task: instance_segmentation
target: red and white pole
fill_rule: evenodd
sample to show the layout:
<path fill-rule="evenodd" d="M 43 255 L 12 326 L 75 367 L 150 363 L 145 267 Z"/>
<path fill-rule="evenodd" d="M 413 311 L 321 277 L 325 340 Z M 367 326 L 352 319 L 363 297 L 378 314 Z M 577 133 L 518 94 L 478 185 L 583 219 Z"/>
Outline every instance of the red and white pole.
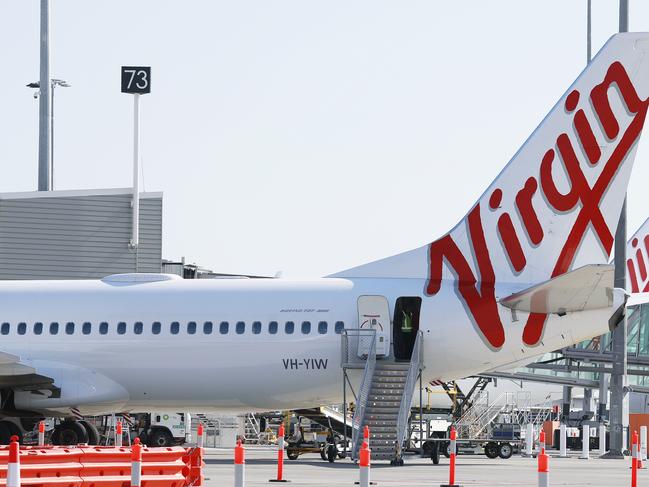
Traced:
<path fill-rule="evenodd" d="M 440 487 L 462 487 L 455 483 L 455 468 L 457 448 L 456 439 L 457 441 L 457 433 L 455 427 L 451 427 L 450 436 L 450 442 L 449 451 L 450 455 L 449 476 L 449 484 L 441 484 Z"/>
<path fill-rule="evenodd" d="M 364 428 L 363 433 L 363 438 L 366 443 L 367 441 L 368 449 L 370 444 L 370 439 L 369 426 L 366 425 Z"/>
<path fill-rule="evenodd" d="M 45 424 L 44 420 L 39 422 L 38 431 L 38 446 L 44 446 L 45 444 Z"/>
<path fill-rule="evenodd" d="M 537 458 L 538 462 L 538 487 L 550 487 L 549 476 L 549 456 L 545 452 L 545 448 L 543 445 L 543 450 L 539 454 Z"/>
<path fill-rule="evenodd" d="M 278 447 L 277 456 L 278 460 L 277 467 L 277 478 L 268 480 L 271 482 L 289 482 L 283 478 L 283 472 L 284 450 L 284 439 L 285 433 L 284 424 L 282 423 L 279 428 L 278 435 Z"/>
<path fill-rule="evenodd" d="M 204 444 L 204 428 L 202 423 L 199 423 L 197 430 L 197 447 L 199 448 L 203 448 Z"/>
<path fill-rule="evenodd" d="M 546 444 L 545 432 L 542 428 L 540 431 L 539 438 L 539 450 L 540 454 L 545 454 Z"/>
<path fill-rule="evenodd" d="M 122 422 L 117 420 L 115 430 L 115 446 L 118 447 L 122 447 L 123 437 Z"/>
<path fill-rule="evenodd" d="M 632 470 L 631 483 L 631 487 L 637 487 L 637 472 L 638 464 L 637 462 L 639 449 L 638 446 L 638 435 L 637 431 L 634 431 L 632 441 Z"/>
<path fill-rule="evenodd" d="M 360 468 L 359 487 L 370 487 L 370 471 L 371 455 L 371 451 L 367 442 L 363 440 L 363 443 L 360 452 L 359 464 Z"/>
<path fill-rule="evenodd" d="M 234 469 L 235 476 L 234 483 L 234 487 L 244 487 L 245 483 L 245 449 L 242 445 L 240 439 L 239 439 L 235 448 Z"/>
<path fill-rule="evenodd" d="M 20 487 L 21 483 L 20 472 L 20 467 L 19 448 L 18 437 L 14 435 L 11 438 L 9 448 L 9 456 L 7 468 L 6 487 Z"/>
<path fill-rule="evenodd" d="M 132 447 L 131 458 L 131 487 L 141 487 L 141 478 L 142 456 L 142 448 L 139 438 L 135 438 L 134 443 Z"/>

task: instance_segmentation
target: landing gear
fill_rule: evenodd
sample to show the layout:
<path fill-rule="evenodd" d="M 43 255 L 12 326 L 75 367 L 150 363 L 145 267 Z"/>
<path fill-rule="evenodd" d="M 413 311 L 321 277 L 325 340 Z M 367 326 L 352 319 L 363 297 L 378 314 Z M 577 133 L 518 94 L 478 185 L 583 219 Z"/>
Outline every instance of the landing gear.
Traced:
<path fill-rule="evenodd" d="M 99 445 L 100 441 L 100 436 L 98 431 L 96 427 L 92 424 L 84 420 L 80 420 L 78 423 L 82 425 L 86 432 L 88 439 L 87 441 L 89 445 Z"/>
<path fill-rule="evenodd" d="M 79 422 L 68 420 L 66 420 L 56 426 L 52 435 L 52 444 L 57 445 L 74 445 L 84 443 L 88 443 L 88 433 L 85 427 Z"/>

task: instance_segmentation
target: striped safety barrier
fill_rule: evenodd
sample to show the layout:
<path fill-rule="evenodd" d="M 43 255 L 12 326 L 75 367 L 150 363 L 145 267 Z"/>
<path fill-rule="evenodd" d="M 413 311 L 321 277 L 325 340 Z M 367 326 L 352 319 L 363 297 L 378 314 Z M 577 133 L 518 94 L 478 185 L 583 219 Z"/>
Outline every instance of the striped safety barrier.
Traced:
<path fill-rule="evenodd" d="M 441 484 L 440 487 L 462 487 L 455 483 L 455 469 L 457 449 L 457 433 L 455 427 L 451 426 L 449 451 L 450 455 L 449 472 L 449 484 Z"/>
<path fill-rule="evenodd" d="M 270 479 L 269 482 L 278 482 L 282 483 L 284 482 L 289 482 L 283 478 L 283 472 L 284 450 L 284 440 L 285 430 L 283 422 L 279 427 L 278 436 L 278 444 L 277 455 L 278 459 L 277 468 L 277 477 L 274 479 Z"/>
<path fill-rule="evenodd" d="M 245 449 L 242 445 L 240 439 L 239 439 L 235 448 L 234 465 L 234 487 L 245 487 Z"/>

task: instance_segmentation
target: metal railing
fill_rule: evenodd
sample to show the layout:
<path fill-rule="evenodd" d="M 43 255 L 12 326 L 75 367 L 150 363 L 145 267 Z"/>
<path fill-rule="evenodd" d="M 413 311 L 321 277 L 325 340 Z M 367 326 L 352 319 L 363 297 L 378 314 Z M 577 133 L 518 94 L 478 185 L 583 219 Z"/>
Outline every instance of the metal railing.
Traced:
<path fill-rule="evenodd" d="M 402 397 L 400 405 L 397 423 L 397 443 L 400 447 L 405 440 L 407 431 L 408 419 L 415 387 L 418 378 L 423 366 L 423 333 L 418 330 L 413 350 Z"/>
<path fill-rule="evenodd" d="M 376 330 L 372 329 L 343 329 L 341 336 L 341 365 L 342 369 L 351 368 L 361 369 L 366 367 L 366 364 L 371 348 L 374 348 L 374 355 L 376 355 L 376 344 L 374 343 L 376 335 Z"/>
<path fill-rule="evenodd" d="M 354 355 L 358 360 L 365 355 L 365 361 L 364 371 L 359 391 L 352 421 L 352 457 L 355 458 L 356 452 L 360 449 L 356 449 L 357 443 L 360 448 L 359 441 L 362 437 L 362 427 L 364 420 L 375 368 L 376 364 L 376 333 L 372 330 L 349 330 L 349 334 L 344 329 L 343 338 L 344 348 L 347 341 L 347 359 L 351 360 Z M 355 354 L 350 352 L 349 339 L 352 335 L 359 339 L 356 341 Z M 343 367 L 345 364 L 345 355 L 343 355 Z M 373 332 L 370 334 L 366 333 L 369 331 Z M 365 342 L 369 339 L 369 343 Z"/>

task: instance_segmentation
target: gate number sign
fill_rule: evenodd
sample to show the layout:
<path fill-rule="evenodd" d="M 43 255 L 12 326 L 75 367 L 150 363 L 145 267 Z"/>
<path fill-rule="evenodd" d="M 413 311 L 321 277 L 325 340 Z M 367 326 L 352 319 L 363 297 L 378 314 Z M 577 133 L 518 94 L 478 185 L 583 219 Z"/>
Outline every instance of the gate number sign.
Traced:
<path fill-rule="evenodd" d="M 121 93 L 140 94 L 145 94 L 150 93 L 151 75 L 151 66 L 122 66 L 121 71 Z"/>

